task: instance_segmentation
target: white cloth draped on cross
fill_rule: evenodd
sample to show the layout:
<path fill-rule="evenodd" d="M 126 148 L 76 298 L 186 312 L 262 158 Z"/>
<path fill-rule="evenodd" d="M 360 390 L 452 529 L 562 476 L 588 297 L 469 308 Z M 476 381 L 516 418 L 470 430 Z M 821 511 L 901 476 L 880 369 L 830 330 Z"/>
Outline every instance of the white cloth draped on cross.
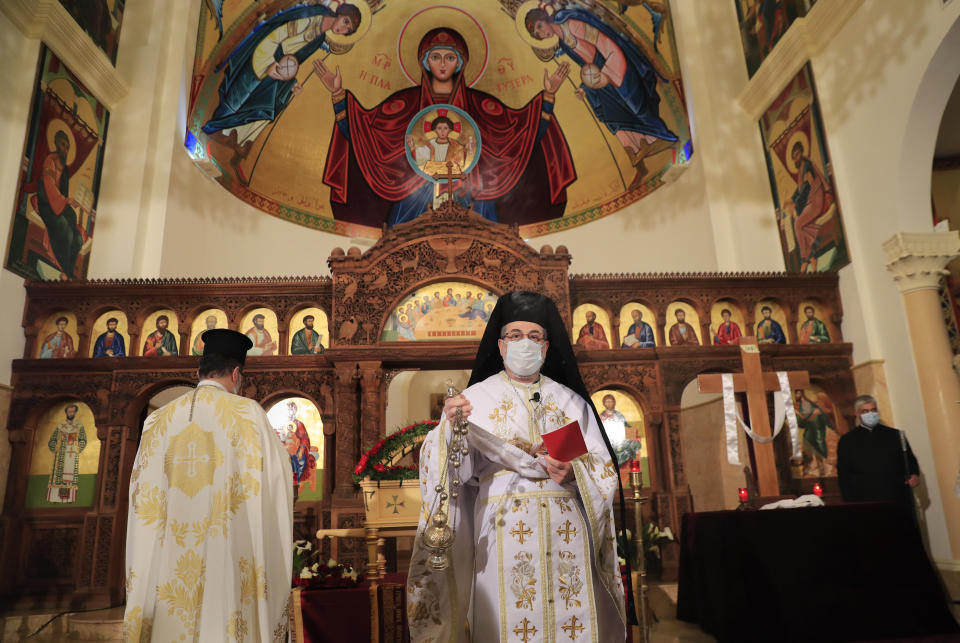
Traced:
<path fill-rule="evenodd" d="M 744 422 L 736 405 L 733 378 L 733 374 L 721 374 L 725 424 L 725 435 L 727 459 L 730 464 L 740 466 L 737 427 L 742 428 L 747 435 L 756 442 L 763 443 L 772 442 L 779 434 L 785 423 L 788 427 L 791 443 L 792 458 L 802 458 L 802 449 L 796 416 L 792 401 L 792 394 L 787 373 L 780 370 L 777 374 L 781 387 L 779 391 L 774 391 L 774 419 L 773 432 L 771 436 L 758 435 Z"/>

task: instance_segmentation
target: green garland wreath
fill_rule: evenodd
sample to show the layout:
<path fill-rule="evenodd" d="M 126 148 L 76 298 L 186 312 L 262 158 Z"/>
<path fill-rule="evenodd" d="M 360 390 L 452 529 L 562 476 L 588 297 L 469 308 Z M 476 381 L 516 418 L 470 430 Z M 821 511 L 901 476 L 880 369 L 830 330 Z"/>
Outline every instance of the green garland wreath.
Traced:
<path fill-rule="evenodd" d="M 437 421 L 429 420 L 414 423 L 404 427 L 377 442 L 373 447 L 363 454 L 353 472 L 352 476 L 355 483 L 359 484 L 361 480 L 398 480 L 415 479 L 419 477 L 419 469 L 417 465 L 403 466 L 389 464 L 393 455 L 399 451 L 406 452 L 408 447 L 412 449 L 418 438 L 424 436 L 437 425 Z"/>

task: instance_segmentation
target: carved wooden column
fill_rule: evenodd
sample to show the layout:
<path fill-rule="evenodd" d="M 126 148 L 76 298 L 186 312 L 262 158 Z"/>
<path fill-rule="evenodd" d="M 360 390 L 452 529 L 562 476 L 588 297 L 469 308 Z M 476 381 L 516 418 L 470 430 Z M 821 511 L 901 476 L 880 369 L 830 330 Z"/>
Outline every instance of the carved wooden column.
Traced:
<path fill-rule="evenodd" d="M 379 440 L 381 435 L 381 383 L 383 374 L 381 362 L 359 362 L 361 381 L 361 405 L 360 436 L 361 452 Z"/>
<path fill-rule="evenodd" d="M 336 428 L 334 462 L 333 496 L 335 504 L 348 504 L 356 498 L 351 476 L 361 451 L 360 418 L 360 407 L 358 391 L 358 369 L 355 361 L 335 365 L 335 387 L 334 400 L 336 412 Z"/>
<path fill-rule="evenodd" d="M 882 245 L 887 257 L 887 267 L 893 274 L 902 295 L 933 455 L 937 481 L 954 559 L 960 559 L 960 500 L 952 492 L 960 466 L 960 382 L 952 366 L 952 352 L 940 306 L 939 291 L 942 276 L 947 273 L 946 266 L 952 259 L 960 255 L 960 233 L 953 231 L 942 233 L 898 233 Z"/>

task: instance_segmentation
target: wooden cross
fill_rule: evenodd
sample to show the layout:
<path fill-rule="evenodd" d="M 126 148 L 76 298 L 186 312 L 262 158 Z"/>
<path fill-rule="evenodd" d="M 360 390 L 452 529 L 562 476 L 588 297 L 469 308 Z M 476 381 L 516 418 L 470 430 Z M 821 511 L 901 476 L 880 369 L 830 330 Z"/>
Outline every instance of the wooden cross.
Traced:
<path fill-rule="evenodd" d="M 781 387 L 776 373 L 762 371 L 759 350 L 755 337 L 740 337 L 740 343 L 743 372 L 733 374 L 734 392 L 746 392 L 747 396 L 750 422 L 752 431 L 762 437 L 770 437 L 772 433 L 769 420 L 766 396 L 766 391 L 779 391 Z M 778 496 L 780 492 L 772 442 L 755 442 L 754 446 L 759 492 L 761 496 Z M 704 374 L 698 376 L 699 390 L 703 393 L 722 393 L 722 374 Z M 807 388 L 810 384 L 808 371 L 789 371 L 787 374 L 791 390 Z"/>
<path fill-rule="evenodd" d="M 514 633 L 521 638 L 524 643 L 528 643 L 531 639 L 531 637 L 536 635 L 538 629 L 524 616 L 521 626 L 516 626 L 513 630 Z"/>
<path fill-rule="evenodd" d="M 532 534 L 532 530 L 527 527 L 521 519 L 515 527 L 510 530 L 509 533 L 518 539 L 520 544 L 524 544 L 524 539 Z"/>
<path fill-rule="evenodd" d="M 569 544 L 571 536 L 576 536 L 578 531 L 576 527 L 572 527 L 571 520 L 566 520 L 564 529 L 558 528 L 557 531 L 557 535 L 563 537 L 565 541 L 565 544 Z"/>
<path fill-rule="evenodd" d="M 454 197 L 454 192 L 453 179 L 458 179 L 463 180 L 467 178 L 466 174 L 453 172 L 453 163 L 447 160 L 446 164 L 447 170 L 446 174 L 440 173 L 432 174 L 433 178 L 440 180 L 446 179 L 447 183 L 448 202 L 452 202 Z"/>
<path fill-rule="evenodd" d="M 564 631 L 569 635 L 571 640 L 575 640 L 577 635 L 585 629 L 582 623 L 578 621 L 578 619 L 574 614 L 568 622 L 560 627 Z"/>

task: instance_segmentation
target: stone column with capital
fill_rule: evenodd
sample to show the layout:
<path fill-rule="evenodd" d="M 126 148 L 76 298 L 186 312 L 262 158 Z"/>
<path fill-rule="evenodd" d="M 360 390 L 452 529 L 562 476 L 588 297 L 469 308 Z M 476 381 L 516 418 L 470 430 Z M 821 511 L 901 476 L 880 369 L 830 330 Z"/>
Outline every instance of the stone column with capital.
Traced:
<path fill-rule="evenodd" d="M 883 244 L 887 265 L 902 295 L 933 455 L 939 489 L 953 558 L 960 559 L 960 500 L 954 497 L 953 489 L 960 467 L 960 382 L 953 369 L 953 355 L 940 307 L 939 288 L 948 263 L 960 254 L 960 232 L 951 231 L 926 233 L 898 233 Z"/>

